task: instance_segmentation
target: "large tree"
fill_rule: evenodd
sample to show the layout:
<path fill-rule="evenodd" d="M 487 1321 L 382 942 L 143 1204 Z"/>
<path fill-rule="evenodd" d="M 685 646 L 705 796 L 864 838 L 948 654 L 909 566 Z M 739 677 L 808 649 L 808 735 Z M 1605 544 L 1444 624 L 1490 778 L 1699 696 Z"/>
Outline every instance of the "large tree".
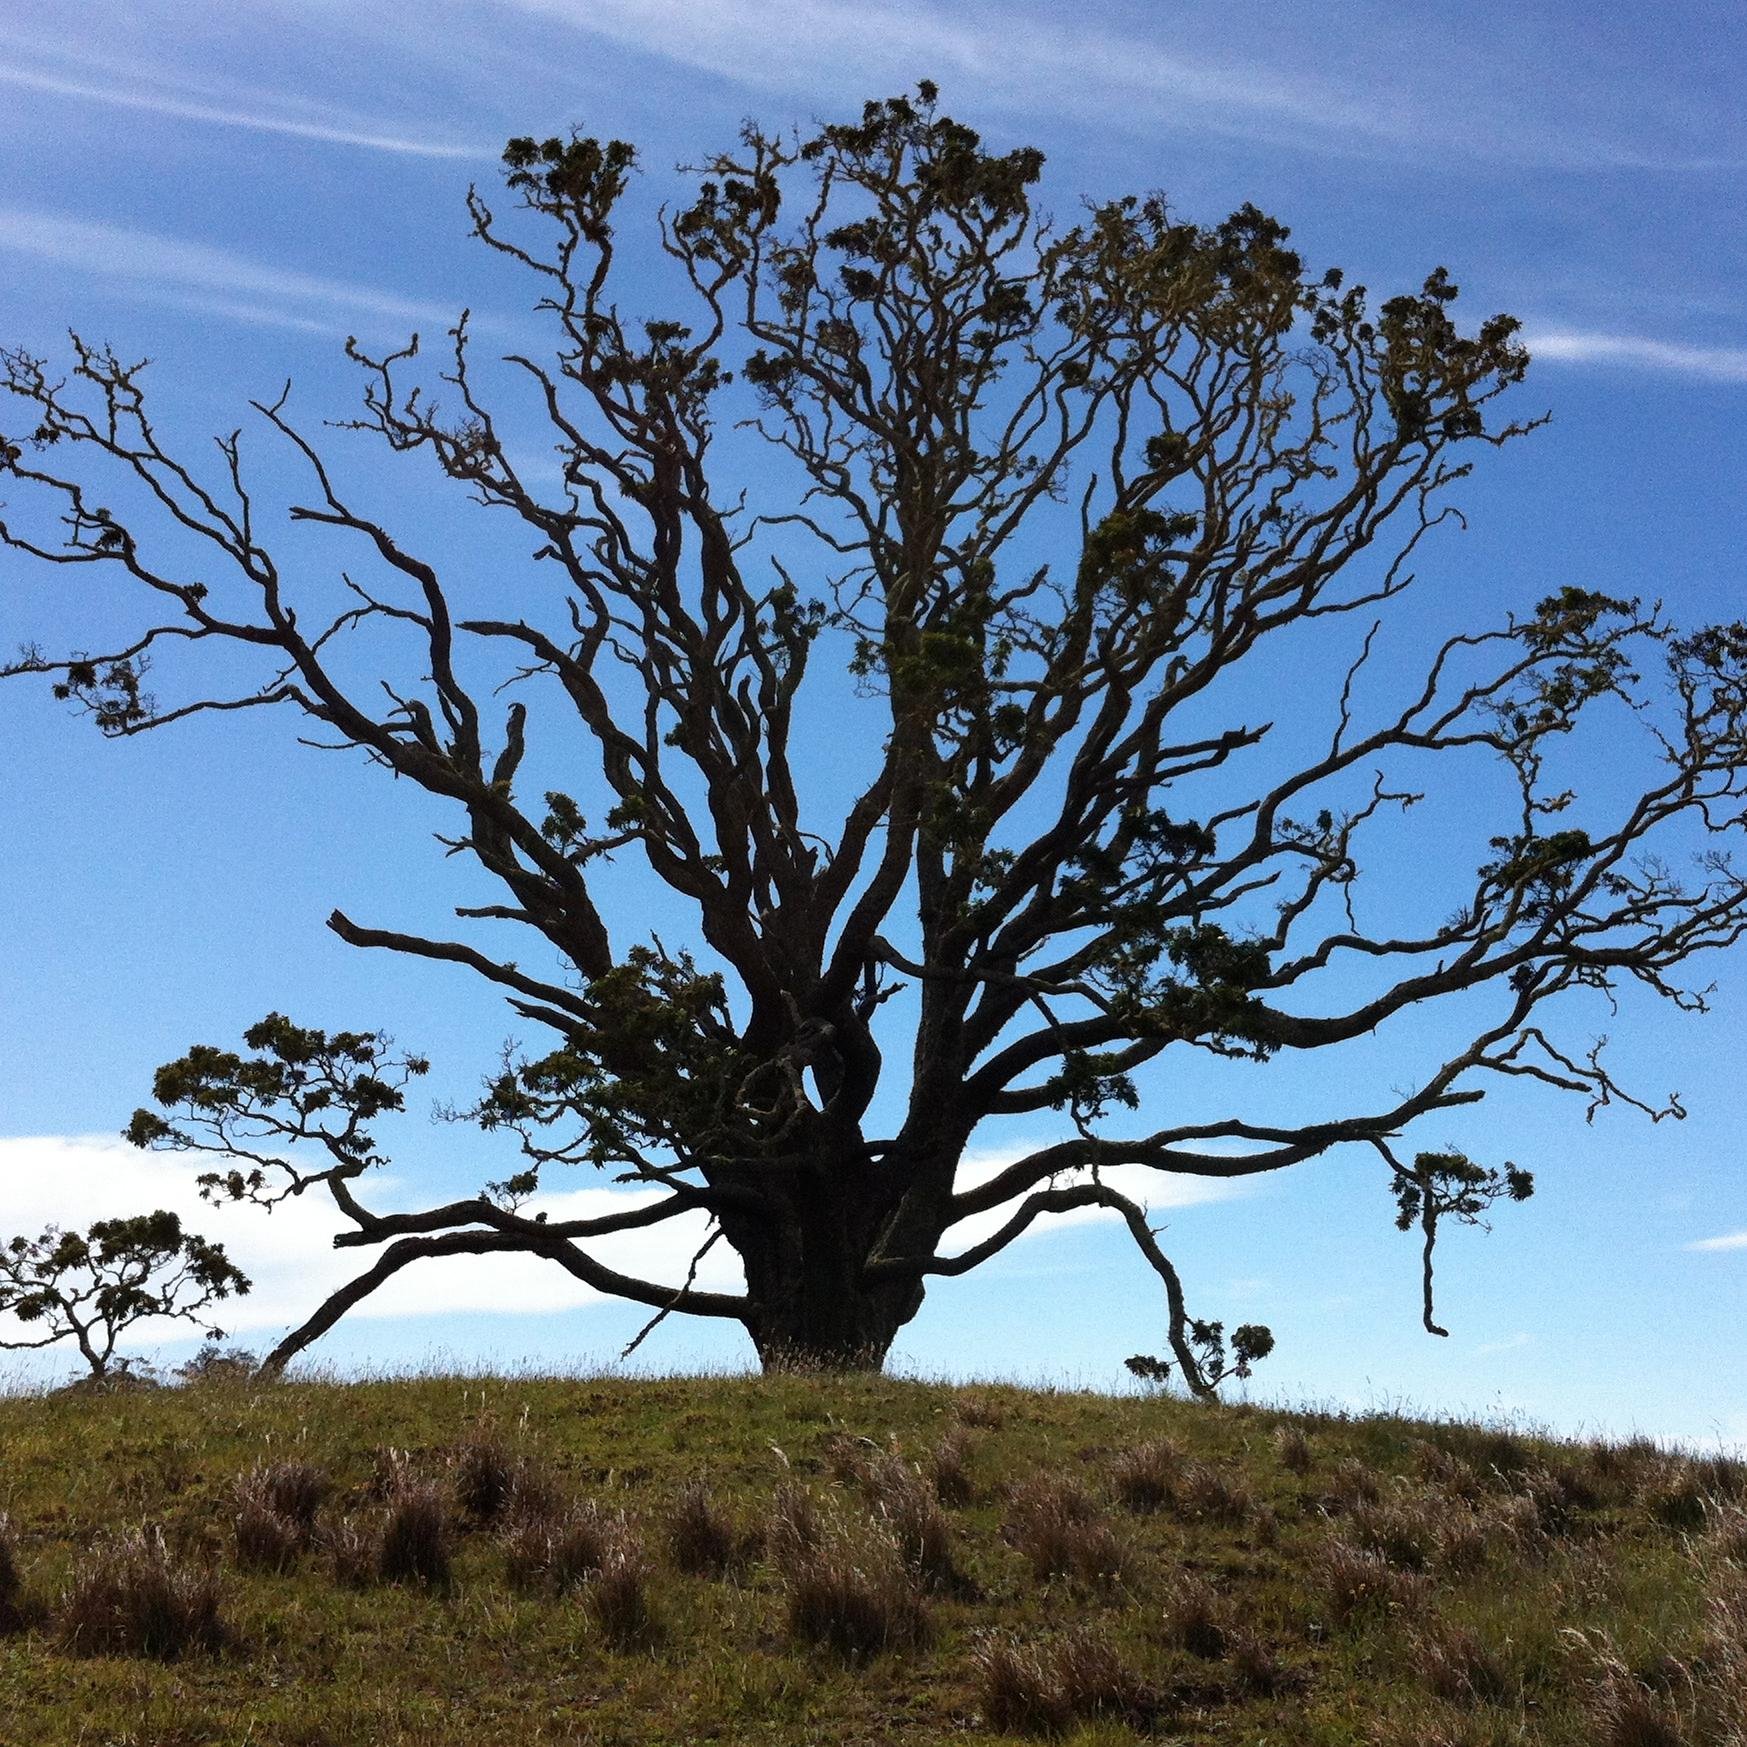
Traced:
<path fill-rule="evenodd" d="M 1411 563 L 1471 464 L 1535 422 L 1499 408 L 1528 365 L 1511 318 L 1460 325 L 1445 272 L 1381 304 L 1300 260 L 1283 227 L 1250 206 L 1205 229 L 1153 196 L 1103 201 L 1058 228 L 1034 205 L 1041 153 L 990 151 L 922 89 L 803 139 L 748 128 L 654 221 L 680 319 L 630 319 L 615 239 L 635 154 L 581 135 L 508 145 L 510 221 L 472 192 L 474 233 L 528 276 L 553 342 L 485 378 L 462 317 L 432 393 L 413 345 L 381 356 L 350 342 L 365 388 L 351 428 L 430 464 L 511 533 L 501 583 L 459 588 L 438 535 L 373 515 L 280 396 L 253 409 L 310 481 L 290 520 L 328 530 L 371 566 L 338 611 L 321 610 L 302 549 L 274 551 L 237 434 L 211 467 L 173 454 L 147 410 L 140 366 L 75 338 L 70 373 L 9 353 L 5 544 L 48 564 L 90 567 L 148 613 L 96 653 L 25 651 L 15 663 L 123 737 L 213 711 L 277 710 L 435 796 L 460 820 L 448 842 L 502 889 L 460 913 L 519 936 L 513 949 L 329 918 L 347 943 L 466 967 L 552 1040 L 505 1060 L 472 1115 L 519 1140 L 526 1168 L 468 1198 L 414 1212 L 371 1209 L 358 1182 L 378 1157 L 372 1126 L 424 1066 L 376 1037 L 265 1020 L 240 1053 L 203 1046 L 162 1070 L 136 1141 L 220 1152 L 213 1192 L 266 1200 L 325 1187 L 374 1263 L 278 1349 L 280 1364 L 394 1271 L 429 1256 L 524 1251 L 651 1309 L 741 1321 L 768 1362 L 878 1364 L 934 1276 L 966 1273 L 1048 1216 L 1101 1207 L 1121 1217 L 1164 1290 L 1171 1358 L 1197 1391 L 1266 1350 L 1268 1331 L 1196 1320 L 1140 1200 L 1105 1173 L 1247 1179 L 1349 1147 L 1370 1149 L 1426 1249 L 1426 1327 L 1436 1224 L 1529 1190 L 1527 1173 L 1403 1143 L 1410 1124 L 1475 1100 L 1501 1075 L 1629 1103 L 1596 1051 L 1548 1028 L 1565 995 L 1633 984 L 1692 1009 L 1681 967 L 1747 925 L 1747 887 L 1722 853 L 1742 824 L 1745 630 L 1675 632 L 1654 609 L 1571 587 L 1491 622 L 1414 610 Z M 1259 1063 L 1351 1044 L 1430 1002 L 1460 1028 L 1402 1086 L 1323 1074 L 1324 1109 L 1172 1120 L 1160 1075 L 1181 1057 Z M 601 1239 L 690 1214 L 740 1257 L 743 1293 L 630 1277 L 601 1259 Z M 526 1205 L 553 1164 L 589 1165 L 644 1187 L 623 1213 L 558 1221 Z M 1472 843 L 1410 870 L 1394 814 L 1459 784 Z M 599 907 L 598 863 L 617 854 L 666 887 L 662 932 Z M 981 1179 L 962 1168 L 972 1135 L 1001 1118 L 1058 1136 Z M 143 671 L 168 646 L 186 674 L 227 648 L 266 666 L 212 660 L 211 688 L 156 702 Z M 1566 737 L 1596 714 L 1616 756 L 1573 794 Z M 561 464 L 558 484 L 519 458 L 530 398 Z M 573 758 L 578 724 L 590 756 L 547 792 L 524 773 Z M 836 782 L 817 782 L 825 723 L 844 736 Z M 101 467 L 130 482 L 142 514 L 116 512 Z"/>

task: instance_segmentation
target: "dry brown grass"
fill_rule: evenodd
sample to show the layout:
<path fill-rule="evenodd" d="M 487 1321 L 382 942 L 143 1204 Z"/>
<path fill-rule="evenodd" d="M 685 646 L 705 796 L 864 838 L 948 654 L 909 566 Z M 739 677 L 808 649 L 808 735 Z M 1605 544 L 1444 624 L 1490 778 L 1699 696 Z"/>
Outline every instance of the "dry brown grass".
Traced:
<path fill-rule="evenodd" d="M 1447 1702 L 1465 1705 L 1505 1705 L 1521 1697 L 1521 1686 L 1506 1656 L 1467 1627 L 1436 1621 L 1419 1631 L 1412 1640 L 1410 1656 L 1429 1690 Z"/>
<path fill-rule="evenodd" d="M 64 1648 L 77 1655 L 128 1655 L 168 1661 L 221 1649 L 229 1638 L 221 1613 L 222 1592 L 217 1575 L 210 1567 L 177 1558 L 158 1531 L 137 1531 L 116 1536 L 97 1546 L 78 1564 L 56 1610 L 57 1633 Z"/>
<path fill-rule="evenodd" d="M 695 1480 L 683 1487 L 667 1517 L 663 1534 L 668 1560 L 682 1575 L 717 1580 L 742 1575 L 755 1548 L 731 1516 L 718 1504 L 708 1485 Z"/>
<path fill-rule="evenodd" d="M 449 1526 L 449 1501 L 443 1489 L 431 1483 L 414 1481 L 406 1483 L 390 1500 L 381 1527 L 377 1556 L 378 1573 L 383 1581 L 393 1583 L 416 1583 L 433 1588 L 446 1588 L 451 1581 L 452 1539 Z"/>
<path fill-rule="evenodd" d="M 1179 1577 L 1166 1598 L 1161 1621 L 1162 1635 L 1166 1643 L 1202 1660 L 1217 1661 L 1224 1657 L 1231 1646 L 1232 1634 L 1225 1607 L 1211 1583 L 1201 1574 L 1187 1574 Z"/>
<path fill-rule="evenodd" d="M 1348 1456 L 1337 1461 L 1330 1470 L 1324 1496 L 1325 1505 L 1330 1511 L 1343 1512 L 1380 1503 L 1383 1495 L 1382 1481 L 1372 1466 L 1356 1457 Z"/>
<path fill-rule="evenodd" d="M 962 1508 L 974 1502 L 976 1490 L 967 1465 L 970 1442 L 968 1431 L 962 1425 L 948 1432 L 935 1446 L 929 1457 L 928 1472 L 939 1502 L 949 1508 Z"/>
<path fill-rule="evenodd" d="M 854 1531 L 840 1521 L 822 1525 L 815 1520 L 809 1538 L 786 1541 L 780 1574 L 785 1593 L 787 1631 L 792 1642 L 826 1652 L 844 1661 L 863 1661 L 887 1651 L 924 1645 L 932 1635 L 931 1621 L 914 1576 L 887 1524 L 871 1524 Z"/>
<path fill-rule="evenodd" d="M 462 1445 L 454 1454 L 452 1465 L 455 1500 L 463 1512 L 476 1523 L 496 1524 L 509 1512 L 517 1494 L 522 1464 L 510 1449 L 496 1436 L 478 1435 Z"/>
<path fill-rule="evenodd" d="M 1122 1580 L 1128 1561 L 1127 1550 L 1088 1493 L 1076 1482 L 1051 1475 L 1039 1475 L 1015 1488 L 1002 1529 L 1003 1538 L 1027 1560 L 1040 1583 L 1067 1577 L 1089 1586 L 1109 1586 Z"/>
<path fill-rule="evenodd" d="M 516 1516 L 501 1534 L 506 1574 L 512 1586 L 524 1593 L 568 1593 L 596 1575 L 603 1568 L 617 1536 L 617 1520 L 591 1503 L 546 1509 Z"/>
<path fill-rule="evenodd" d="M 662 1636 L 662 1623 L 651 1594 L 651 1568 L 640 1541 L 621 1518 L 603 1560 L 585 1590 L 588 1611 L 605 1641 L 618 1650 L 627 1652 L 651 1648 Z"/>
<path fill-rule="evenodd" d="M 289 1461 L 273 1464 L 257 1464 L 236 1482 L 232 1520 L 232 1539 L 238 1563 L 248 1569 L 282 1573 L 291 1570 L 316 1537 L 320 1507 L 330 1487 L 324 1472 L 307 1462 Z"/>
<path fill-rule="evenodd" d="M 1258 1509 L 1255 1494 L 1242 1476 L 1210 1463 L 1192 1462 L 1185 1466 L 1178 1491 L 1177 1507 L 1183 1515 L 1237 1528 L 1248 1522 Z"/>
<path fill-rule="evenodd" d="M 1277 1427 L 1272 1440 L 1276 1458 L 1288 1472 L 1301 1477 L 1307 1474 L 1314 1465 L 1314 1454 L 1311 1441 L 1304 1427 L 1294 1422 Z"/>
<path fill-rule="evenodd" d="M 1427 1590 L 1426 1580 L 1420 1574 L 1398 1570 L 1379 1554 L 1338 1537 L 1330 1537 L 1312 1561 L 1315 1580 L 1332 1622 L 1345 1627 L 1364 1616 L 1388 1612 L 1411 1612 L 1423 1604 Z"/>
<path fill-rule="evenodd" d="M 1153 1693 L 1123 1662 L 1107 1638 L 1091 1628 L 1081 1628 L 1045 1646 L 1027 1645 L 1008 1634 L 990 1635 L 972 1654 L 980 1710 L 987 1725 L 998 1732 L 1031 1736 L 1061 1735 L 1079 1721 L 1110 1717 L 1144 1727 L 1158 1705 Z"/>
<path fill-rule="evenodd" d="M 1154 1439 L 1118 1454 L 1111 1468 L 1111 1486 L 1115 1498 L 1125 1509 L 1140 1514 L 1147 1514 L 1169 1508 L 1176 1503 L 1179 1485 L 1183 1479 L 1186 1459 L 1180 1446 L 1169 1439 Z"/>
<path fill-rule="evenodd" d="M 31 1624 L 34 1611 L 27 1596 L 19 1563 L 16 1536 L 8 1517 L 0 1512 L 0 1637 L 10 1636 L 26 1630 Z"/>

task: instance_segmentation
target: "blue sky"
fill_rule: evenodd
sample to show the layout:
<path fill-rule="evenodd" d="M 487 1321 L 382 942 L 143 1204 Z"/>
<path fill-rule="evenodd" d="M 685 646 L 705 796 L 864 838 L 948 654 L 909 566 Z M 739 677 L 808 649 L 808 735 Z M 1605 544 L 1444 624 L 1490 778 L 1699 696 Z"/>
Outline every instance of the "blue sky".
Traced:
<path fill-rule="evenodd" d="M 105 0 L 52 10 L 0 0 L 0 336 L 49 351 L 67 325 L 154 360 L 168 429 L 209 434 L 293 375 L 306 417 L 344 416 L 357 389 L 338 342 L 437 333 L 468 303 L 493 344 L 526 331 L 517 286 L 465 238 L 464 186 L 491 182 L 503 138 L 579 126 L 639 143 L 652 205 L 675 164 L 728 139 L 742 116 L 801 123 L 933 77 L 948 109 L 1001 143 L 1042 144 L 1049 203 L 1162 186 L 1180 211 L 1208 221 L 1251 199 L 1289 222 L 1304 253 L 1388 293 L 1448 264 L 1473 315 L 1504 307 L 1523 317 L 1537 361 L 1522 405 L 1552 411 L 1550 427 L 1487 466 L 1462 497 L 1472 530 L 1440 542 L 1421 567 L 1437 618 L 1474 603 L 1525 603 L 1564 583 L 1662 598 L 1681 620 L 1742 614 L 1747 394 L 1747 130 L 1736 95 L 1747 21 L 1732 4 L 1100 4 L 1077 9 L 788 0 L 436 0 L 414 7 L 269 0 L 227 9 Z M 436 1059 L 432 1097 L 464 1096 L 512 1027 L 461 975 L 349 952 L 320 926 L 335 903 L 363 921 L 428 921 L 458 899 L 428 834 L 444 821 L 360 767 L 294 747 L 286 723 L 246 718 L 107 746 L 28 685 L 0 687 L 7 827 L 0 839 L 0 1229 L 188 1199 L 186 1172 L 111 1141 L 160 1063 L 197 1038 L 224 1042 L 270 1006 L 317 1023 L 382 1025 Z M 1675 1125 L 1515 1093 L 1421 1135 L 1534 1167 L 1542 1190 L 1489 1234 L 1452 1234 L 1443 1256 L 1444 1343 L 1418 1331 L 1413 1244 L 1395 1232 L 1374 1162 L 1334 1158 L 1232 1195 L 1170 1209 L 1170 1243 L 1205 1314 L 1271 1322 L 1281 1343 L 1257 1386 L 1296 1399 L 1520 1414 L 1551 1424 L 1747 1440 L 1747 1372 L 1737 1354 L 1747 1297 L 1746 956 L 1716 963 L 1715 1014 L 1697 1023 L 1638 1007 L 1573 1023 L 1607 1031 L 1634 1086 L 1683 1093 L 1692 1116 Z M 937 1287 L 898 1352 L 917 1369 L 1116 1382 L 1126 1353 L 1159 1348 L 1157 1295 L 1118 1231 L 1093 1220 L 1023 1242 L 983 1274 Z M 411 1275 L 321 1350 L 338 1363 L 608 1361 L 639 1320 L 529 1266 L 491 1261 Z M 338 1276 L 317 1209 L 273 1218 L 210 1211 L 200 1221 L 260 1277 L 238 1336 L 259 1346 Z M 69 641 L 107 621 L 107 601 L 0 560 L 0 643 Z M 420 1110 L 395 1133 L 393 1197 L 448 1191 L 484 1176 L 475 1142 Z M 645 1352 L 659 1366 L 738 1361 L 739 1332 L 672 1326 Z M 466 520 L 420 506 L 438 535 L 484 564 Z M 1389 1041 L 1347 1069 L 1389 1083 Z M 1399 844 L 1404 879 L 1421 878 L 1429 838 Z M 382 469 L 364 484 L 391 499 L 399 480 Z"/>

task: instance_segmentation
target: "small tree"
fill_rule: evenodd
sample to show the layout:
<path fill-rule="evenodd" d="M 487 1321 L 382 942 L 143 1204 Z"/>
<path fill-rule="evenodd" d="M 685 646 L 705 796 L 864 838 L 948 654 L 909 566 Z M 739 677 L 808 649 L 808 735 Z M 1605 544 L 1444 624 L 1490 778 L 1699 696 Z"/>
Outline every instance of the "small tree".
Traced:
<path fill-rule="evenodd" d="M 51 1227 L 36 1238 L 16 1236 L 0 1248 L 0 1313 L 8 1313 L 31 1333 L 19 1337 L 0 1330 L 0 1348 L 15 1350 L 45 1348 L 69 1339 L 75 1342 L 96 1378 L 127 1371 L 133 1361 L 116 1354 L 117 1343 L 128 1328 L 154 1318 L 204 1323 L 203 1313 L 215 1302 L 250 1291 L 250 1280 L 230 1262 L 222 1246 L 184 1230 L 176 1213 L 160 1210 L 128 1218 L 98 1220 L 83 1234 Z M 221 1340 L 225 1331 L 208 1325 L 207 1339 Z"/>
<path fill-rule="evenodd" d="M 1725 852 L 1747 824 L 1747 625 L 1678 632 L 1654 608 L 1565 585 L 1508 613 L 1472 605 L 1441 625 L 1404 609 L 1419 556 L 1472 466 L 1536 424 L 1508 409 L 1529 362 L 1508 315 L 1464 324 L 1446 271 L 1380 303 L 1290 248 L 1287 229 L 1251 205 L 1204 227 L 1153 195 L 1107 199 L 1060 227 L 1034 205 L 1041 153 L 989 150 L 924 88 L 801 138 L 749 126 L 651 226 L 671 284 L 626 286 L 618 239 L 636 155 L 622 141 L 513 139 L 504 157 L 511 214 L 469 195 L 475 235 L 529 282 L 552 342 L 485 364 L 460 318 L 434 385 L 412 344 L 380 355 L 353 343 L 363 409 L 321 448 L 277 397 L 255 411 L 302 481 L 288 518 L 339 545 L 343 595 L 273 537 L 261 476 L 233 431 L 210 470 L 174 452 L 146 401 L 143 366 L 76 339 L 68 373 L 15 350 L 0 374 L 19 419 L 0 440 L 7 547 L 113 585 L 115 623 L 74 651 L 27 649 L 13 665 L 122 738 L 216 711 L 283 715 L 433 797 L 455 822 L 445 843 L 489 884 L 459 931 L 405 932 L 329 917 L 345 943 L 458 967 L 498 989 L 543 1041 L 490 1076 L 472 1116 L 523 1149 L 517 1172 L 458 1201 L 384 1213 L 358 1187 L 378 1156 L 372 1127 L 424 1065 L 372 1035 L 264 1022 L 241 1053 L 203 1046 L 162 1070 L 136 1141 L 227 1156 L 208 1188 L 264 1203 L 321 1187 L 375 1260 L 269 1357 L 278 1365 L 399 1269 L 429 1256 L 521 1251 L 653 1310 L 739 1320 L 768 1363 L 878 1364 L 935 1279 L 965 1274 L 1054 1214 L 1113 1212 L 1162 1286 L 1169 1360 L 1198 1392 L 1263 1356 L 1269 1331 L 1194 1317 L 1140 1198 L 1109 1172 L 1241 1181 L 1349 1148 L 1368 1151 L 1410 1223 L 1478 1217 L 1492 1177 L 1400 1162 L 1398 1136 L 1511 1080 L 1677 1117 L 1679 1102 L 1631 1097 L 1598 1051 L 1557 1031 L 1573 997 L 1631 987 L 1700 1011 L 1684 967 L 1747 929 L 1747 885 Z M 384 523 L 324 450 L 355 439 L 425 464 L 507 533 L 500 564 L 456 563 L 440 530 Z M 602 1239 L 696 1215 L 741 1258 L 744 1292 L 609 1267 Z M 644 1191 L 621 1212 L 547 1221 L 525 1201 L 562 1165 L 604 1170 Z M 1330 1061 L 1297 1108 L 1259 1110 L 1241 1079 L 1293 1055 Z M 616 855 L 664 892 L 661 935 L 634 904 L 613 915 L 598 870 Z M 1036 1141 L 991 1178 L 967 1177 L 966 1150 L 989 1123 L 1029 1126 Z M 1431 858 L 1390 822 L 1431 793 L 1464 802 Z M 1382 1030 L 1403 1038 L 1389 1084 L 1333 1066 Z M 1219 1104 L 1186 1109 L 1166 1076 L 1184 1062 L 1201 1097 L 1217 1063 Z M 167 650 L 178 695 L 157 700 L 145 664 Z"/>

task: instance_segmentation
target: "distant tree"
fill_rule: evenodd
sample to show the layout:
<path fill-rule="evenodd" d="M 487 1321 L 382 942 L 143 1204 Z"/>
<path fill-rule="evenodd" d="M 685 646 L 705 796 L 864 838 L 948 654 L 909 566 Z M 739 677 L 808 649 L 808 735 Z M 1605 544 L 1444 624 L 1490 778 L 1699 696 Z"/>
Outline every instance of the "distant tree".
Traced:
<path fill-rule="evenodd" d="M 156 1319 L 204 1322 L 203 1313 L 220 1300 L 250 1291 L 250 1281 L 230 1262 L 222 1246 L 185 1231 L 177 1214 L 161 1210 L 137 1216 L 96 1221 L 85 1234 L 50 1227 L 37 1238 L 17 1236 L 0 1246 L 0 1314 L 8 1314 L 28 1332 L 21 1335 L 0 1328 L 0 1350 L 37 1349 L 72 1340 L 97 1379 L 127 1371 L 135 1361 L 116 1353 L 119 1340 L 134 1325 Z M 222 1340 L 223 1329 L 206 1327 L 208 1340 Z"/>
<path fill-rule="evenodd" d="M 1168 1359 L 1197 1392 L 1267 1351 L 1268 1330 L 1195 1318 L 1144 1208 L 1112 1168 L 1233 1182 L 1360 1147 L 1427 1233 L 1492 1192 L 1398 1158 L 1397 1137 L 1508 1078 L 1678 1116 L 1622 1091 L 1599 1054 L 1548 1029 L 1570 994 L 1635 984 L 1689 1011 L 1705 1005 L 1681 969 L 1747 926 L 1747 886 L 1722 852 L 1742 828 L 1747 627 L 1677 633 L 1655 609 L 1567 585 L 1517 614 L 1404 612 L 1416 558 L 1472 463 L 1536 423 L 1499 411 L 1529 363 L 1510 317 L 1459 326 L 1446 272 L 1382 303 L 1302 261 L 1284 227 L 1249 205 L 1208 229 L 1151 196 L 1106 200 L 1059 228 L 1034 206 L 1041 153 L 989 150 L 924 88 L 799 140 L 749 126 L 651 226 L 686 311 L 632 320 L 615 232 L 635 161 L 623 142 L 514 139 L 504 156 L 515 224 L 470 193 L 475 235 L 530 279 L 554 343 L 488 383 L 462 316 L 434 393 L 411 345 L 379 356 L 349 341 L 365 389 L 348 431 L 429 463 L 507 533 L 501 567 L 457 566 L 434 530 L 386 526 L 276 397 L 254 410 L 310 484 L 288 516 L 357 555 L 335 600 L 270 535 L 238 433 L 221 438 L 212 471 L 175 456 L 146 408 L 142 366 L 74 338 L 70 375 L 14 350 L 3 383 L 22 415 L 3 445 L 12 551 L 117 583 L 103 649 L 17 659 L 115 738 L 217 711 L 283 710 L 446 804 L 460 820 L 445 844 L 494 882 L 495 900 L 458 911 L 517 933 L 515 950 L 328 919 L 344 942 L 466 968 L 552 1042 L 508 1057 L 470 1114 L 525 1155 L 507 1179 L 430 1209 L 382 1213 L 358 1197 L 383 1116 L 424 1066 L 375 1035 L 264 1021 L 240 1053 L 203 1046 L 163 1069 L 135 1141 L 227 1155 L 209 1190 L 259 1202 L 324 1188 L 375 1262 L 269 1356 L 278 1366 L 395 1271 L 428 1256 L 519 1251 L 651 1309 L 740 1321 L 768 1363 L 877 1365 L 936 1277 L 967 1273 L 1049 1216 L 1100 1208 L 1119 1216 L 1164 1290 Z M 1134 1114 L 1184 1057 L 1251 1066 L 1354 1044 L 1389 1026 L 1402 1038 L 1388 1077 L 1331 1066 L 1302 1114 Z M 744 1292 L 628 1276 L 603 1260 L 601 1240 L 691 1214 L 740 1256 Z M 587 1165 L 645 1190 L 621 1212 L 556 1220 L 526 1206 L 552 1166 Z M 618 855 L 665 888 L 660 936 L 636 904 L 604 914 L 598 870 Z M 992 1122 L 1058 1131 L 980 1180 L 963 1169 L 971 1137 Z M 1430 792 L 1463 797 L 1466 819 L 1422 845 L 1388 822 Z M 168 650 L 182 694 L 157 702 L 145 664 Z M 1592 722 L 1606 764 L 1572 762 L 1573 731 Z M 1448 1016 L 1448 1041 L 1402 1017 L 1428 1006 Z"/>

